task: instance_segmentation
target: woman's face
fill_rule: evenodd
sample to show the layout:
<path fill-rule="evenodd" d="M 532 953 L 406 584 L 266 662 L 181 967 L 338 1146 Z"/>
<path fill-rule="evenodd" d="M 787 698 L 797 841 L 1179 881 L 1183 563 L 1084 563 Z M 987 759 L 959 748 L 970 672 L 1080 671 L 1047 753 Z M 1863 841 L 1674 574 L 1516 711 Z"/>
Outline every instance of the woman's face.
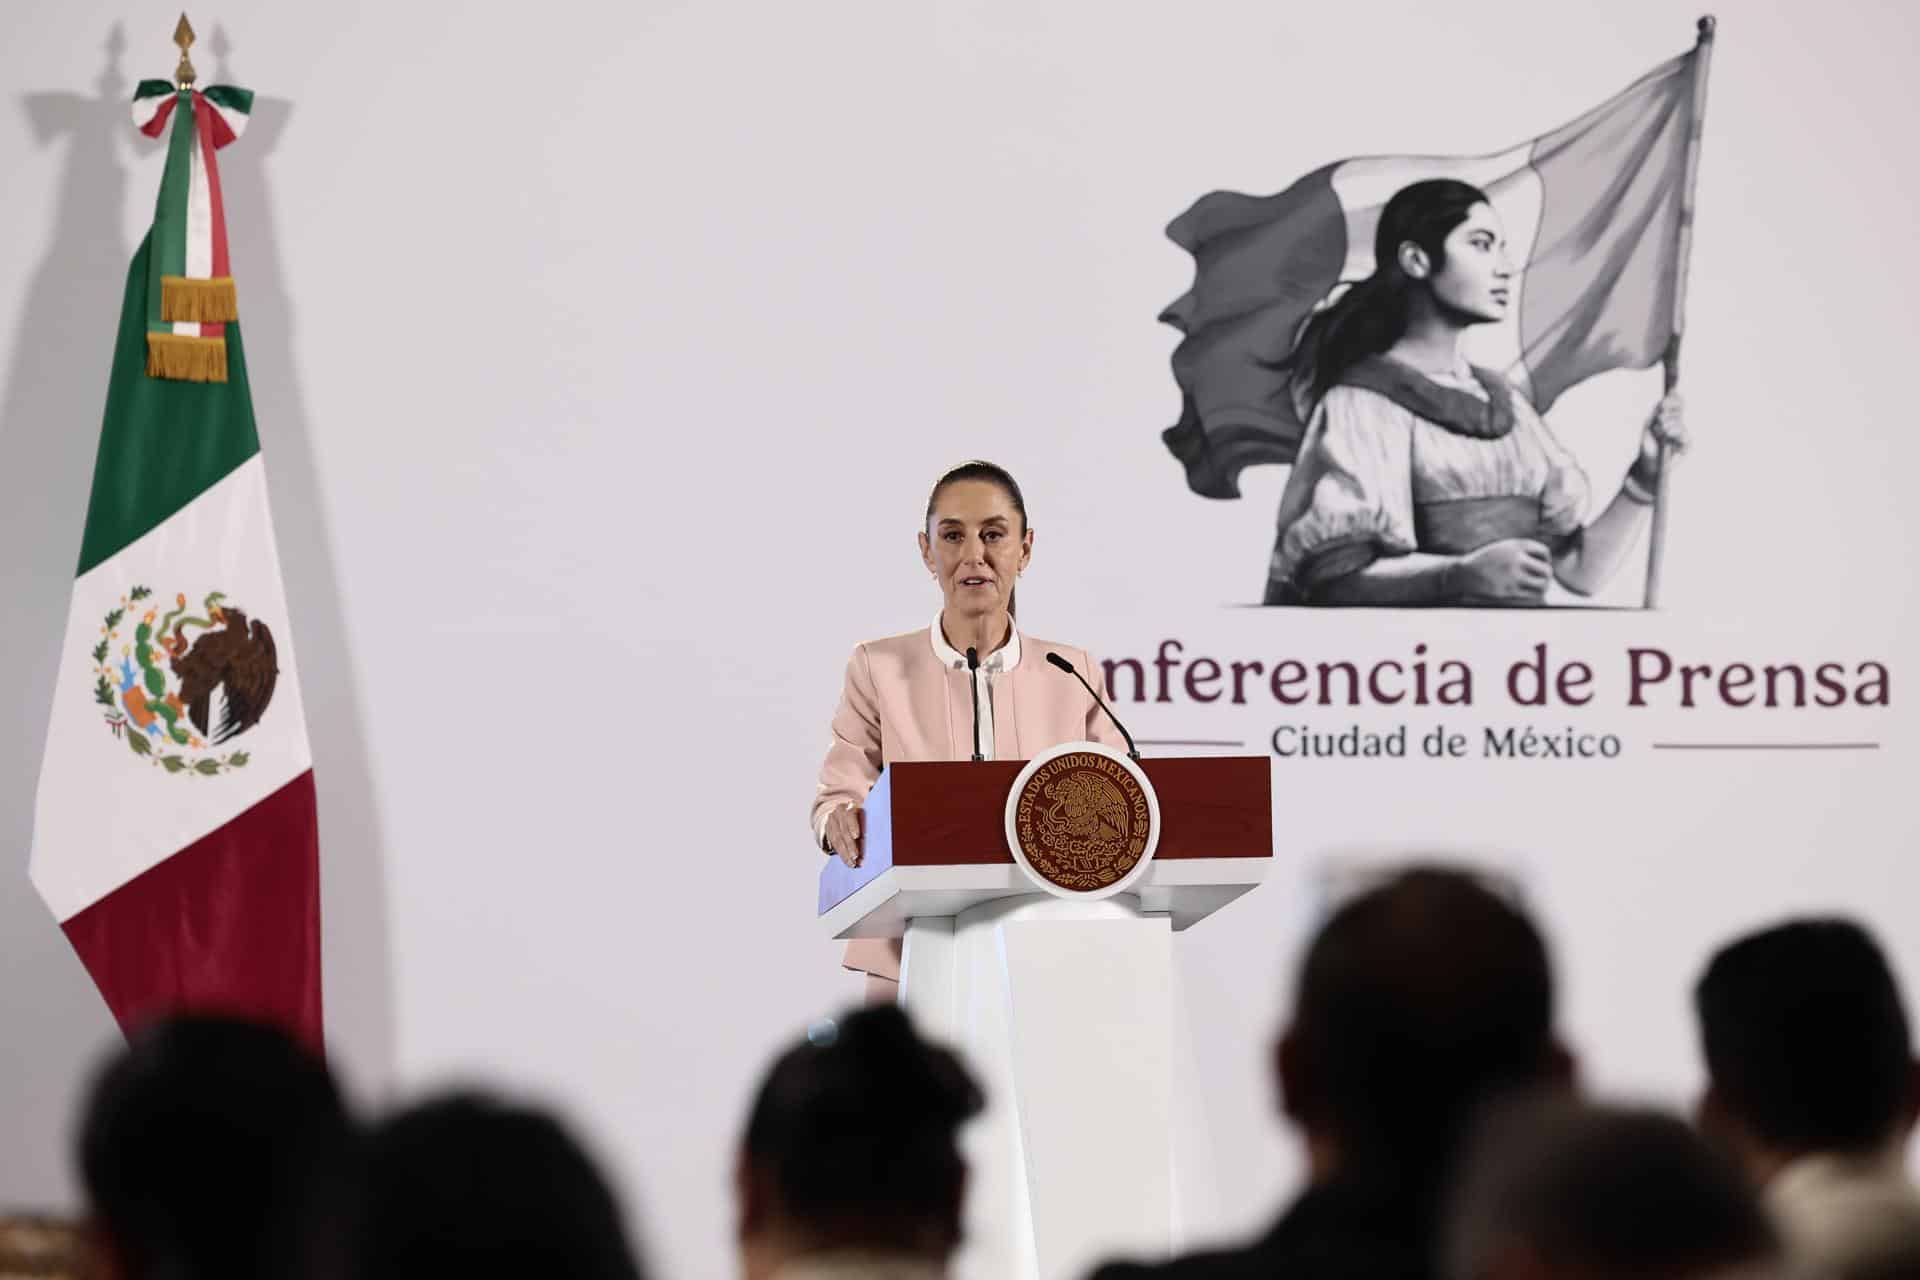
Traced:
<path fill-rule="evenodd" d="M 936 497 L 933 513 L 919 539 L 924 563 L 940 583 L 947 612 L 954 618 L 985 617 L 1006 609 L 1017 576 L 1031 557 L 1032 533 L 999 485 L 983 480 L 961 480 L 946 485 Z"/>
<path fill-rule="evenodd" d="M 1511 300 L 1511 280 L 1515 270 L 1508 254 L 1503 226 L 1494 210 L 1484 202 L 1471 207 L 1464 221 L 1453 229 L 1444 242 L 1444 265 L 1430 280 L 1437 302 L 1472 323 L 1498 322 L 1506 317 Z"/>

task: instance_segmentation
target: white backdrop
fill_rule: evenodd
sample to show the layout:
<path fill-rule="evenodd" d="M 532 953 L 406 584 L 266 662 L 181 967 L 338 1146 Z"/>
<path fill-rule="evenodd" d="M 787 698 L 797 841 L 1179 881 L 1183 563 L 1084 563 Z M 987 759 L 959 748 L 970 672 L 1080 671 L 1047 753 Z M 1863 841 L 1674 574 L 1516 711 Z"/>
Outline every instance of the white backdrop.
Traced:
<path fill-rule="evenodd" d="M 1180 1033 L 1192 1085 L 1177 1139 L 1188 1226 L 1202 1238 L 1252 1228 L 1287 1194 L 1298 1165 L 1272 1115 L 1262 1056 L 1328 859 L 1408 847 L 1471 852 L 1518 873 L 1558 944 L 1566 1031 L 1597 1088 L 1682 1102 L 1699 1083 L 1686 989 L 1715 940 L 1789 910 L 1845 908 L 1873 923 L 1920 987 L 1912 738 L 1901 700 L 1914 619 L 1911 372 L 1920 266 L 1910 227 L 1920 162 L 1903 139 L 1920 101 L 1908 68 L 1920 17 L 1892 0 L 1814 18 L 1796 3 L 1724 5 L 1700 187 L 1685 380 L 1697 449 L 1675 482 L 1663 613 L 1483 615 L 1255 610 L 1283 471 L 1250 472 L 1242 502 L 1193 498 L 1157 437 L 1178 408 L 1157 310 L 1187 286 L 1191 264 L 1160 229 L 1206 189 L 1268 191 L 1348 154 L 1492 151 L 1561 124 L 1692 42 L 1694 10 L 1668 2 L 1400 4 L 641 3 L 272 5 L 241 0 L 196 13 L 202 74 L 259 92 L 254 128 L 223 156 L 236 275 L 311 720 L 322 806 L 329 1030 L 337 1061 L 369 1102 L 460 1078 L 559 1100 L 611 1163 L 662 1274 L 727 1274 L 727 1160 L 751 1083 L 772 1048 L 857 991 L 809 919 L 817 864 L 802 823 L 846 651 L 858 638 L 921 626 L 936 604 L 912 543 L 928 481 L 964 455 L 995 457 L 1024 479 L 1038 538 L 1021 610 L 1031 631 L 1142 659 L 1167 636 L 1216 659 L 1473 658 L 1483 689 L 1471 712 L 1122 704 L 1139 737 L 1265 741 L 1276 725 L 1572 724 L 1622 735 L 1619 761 L 1278 762 L 1274 880 L 1178 944 Z M 71 1203 L 63 1140 L 83 1069 L 112 1038 L 111 1023 L 25 878 L 32 801 L 126 259 L 152 211 L 160 149 L 133 135 L 123 108 L 135 80 L 170 72 L 173 8 L 76 0 L 10 15 L 0 286 L 0 556 L 8 593 L 1 757 L 1 1206 Z M 1691 662 L 1878 660 L 1894 669 L 1890 710 L 1623 709 L 1622 652 L 1656 644 Z M 1658 383 L 1653 374 L 1612 376 L 1569 395 L 1552 419 L 1610 485 Z M 1499 704 L 1500 670 L 1542 640 L 1600 672 L 1593 708 L 1526 715 Z M 1654 739 L 1875 739 L 1880 751 L 1829 755 L 1653 753 Z"/>

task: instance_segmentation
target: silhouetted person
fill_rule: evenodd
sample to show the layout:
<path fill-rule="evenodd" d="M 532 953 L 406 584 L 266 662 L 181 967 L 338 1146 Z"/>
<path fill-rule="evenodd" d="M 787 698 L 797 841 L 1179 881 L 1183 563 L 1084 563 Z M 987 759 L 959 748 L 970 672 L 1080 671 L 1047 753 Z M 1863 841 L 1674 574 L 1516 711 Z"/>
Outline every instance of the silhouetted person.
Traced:
<path fill-rule="evenodd" d="M 258 1024 L 208 1016 L 181 1016 L 150 1025 L 109 1061 L 90 1089 L 81 1128 L 78 1153 L 96 1239 L 107 1273 L 118 1280 L 335 1280 L 346 1275 L 357 1140 L 326 1067 L 285 1033 Z"/>
<path fill-rule="evenodd" d="M 360 1280 L 422 1280 L 425 1276 L 464 1280 L 548 1278 L 555 1280 L 638 1280 L 641 1275 L 616 1199 L 587 1154 L 550 1115 L 476 1095 L 455 1095 L 416 1106 L 379 1125 L 370 1141 Z"/>
<path fill-rule="evenodd" d="M 1795 1264 L 1816 1275 L 1882 1274 L 1894 1257 L 1920 1262 L 1920 1196 L 1904 1171 L 1903 1157 L 1920 1105 L 1920 1076 L 1897 983 L 1879 947 L 1860 926 L 1841 919 L 1792 921 L 1739 938 L 1714 955 L 1694 992 L 1709 1080 L 1700 1109 L 1701 1126 L 1737 1155 L 1781 1230 Z"/>
<path fill-rule="evenodd" d="M 914 1280 L 942 1276 L 961 1236 L 966 1170 L 956 1142 L 959 1128 L 983 1108 L 980 1091 L 954 1053 L 923 1041 L 898 1006 L 875 1006 L 820 1026 L 774 1062 L 753 1101 L 736 1166 L 739 1244 L 745 1280 Z"/>
<path fill-rule="evenodd" d="M 1471 1145 L 1453 1197 L 1455 1208 L 1445 1233 L 1444 1273 L 1452 1280 L 1599 1280 L 1603 1277 L 1691 1280 L 1761 1274 L 1779 1260 L 1779 1242 L 1757 1198 L 1736 1165 L 1678 1119 L 1655 1112 L 1581 1106 L 1562 1099 L 1510 1108 L 1492 1120 Z"/>
<path fill-rule="evenodd" d="M 1553 985 L 1544 940 L 1525 915 L 1468 874 L 1416 867 L 1341 906 L 1312 941 L 1301 969 L 1292 1020 L 1275 1047 L 1275 1068 L 1284 1114 L 1305 1135 L 1309 1185 L 1269 1232 L 1245 1247 L 1192 1254 L 1158 1266 L 1112 1265 L 1097 1273 L 1101 1280 L 1141 1277 L 1420 1277 L 1430 1274 L 1442 1182 L 1470 1119 L 1491 1098 L 1569 1079 L 1571 1062 L 1553 1037 Z"/>

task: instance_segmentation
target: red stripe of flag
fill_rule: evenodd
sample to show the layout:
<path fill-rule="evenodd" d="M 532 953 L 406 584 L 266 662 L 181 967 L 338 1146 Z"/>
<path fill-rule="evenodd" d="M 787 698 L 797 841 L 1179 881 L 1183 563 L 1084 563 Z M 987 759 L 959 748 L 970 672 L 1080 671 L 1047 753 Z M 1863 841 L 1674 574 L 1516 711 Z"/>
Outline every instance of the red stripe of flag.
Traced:
<path fill-rule="evenodd" d="M 216 149 L 233 140 L 234 135 L 214 107 L 197 91 L 193 98 L 194 117 L 209 194 L 212 228 L 211 263 L 210 276 L 216 278 L 231 275 L 222 189 L 215 157 Z M 200 327 L 202 336 L 219 337 L 224 335 L 224 323 L 203 323 Z M 226 134 L 223 141 L 218 133 Z"/>
<path fill-rule="evenodd" d="M 63 922 L 62 927 L 122 1028 L 130 1033 L 148 1018 L 179 1010 L 206 1010 L 263 1018 L 282 1026 L 316 1051 L 322 1048 L 321 955 L 316 797 L 311 769 L 216 830 L 184 848 Z"/>

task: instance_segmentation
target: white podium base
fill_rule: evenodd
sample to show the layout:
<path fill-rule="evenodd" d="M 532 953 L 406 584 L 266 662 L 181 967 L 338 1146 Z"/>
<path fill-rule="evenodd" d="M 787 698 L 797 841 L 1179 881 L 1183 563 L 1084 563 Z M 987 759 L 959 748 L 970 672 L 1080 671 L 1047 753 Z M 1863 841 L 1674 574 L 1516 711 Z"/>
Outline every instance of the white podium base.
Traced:
<path fill-rule="evenodd" d="M 1168 915 L 1143 913 L 1132 895 L 1084 903 L 1035 894 L 987 901 L 954 916 L 913 919 L 907 927 L 900 998 L 924 1033 L 959 1048 L 988 1094 L 987 1111 L 966 1135 L 969 1170 L 967 1235 L 953 1273 L 962 1280 L 1080 1280 L 1095 1264 L 1114 1256 L 1159 1257 L 1172 1248 L 1171 1101 L 1171 930 Z"/>

